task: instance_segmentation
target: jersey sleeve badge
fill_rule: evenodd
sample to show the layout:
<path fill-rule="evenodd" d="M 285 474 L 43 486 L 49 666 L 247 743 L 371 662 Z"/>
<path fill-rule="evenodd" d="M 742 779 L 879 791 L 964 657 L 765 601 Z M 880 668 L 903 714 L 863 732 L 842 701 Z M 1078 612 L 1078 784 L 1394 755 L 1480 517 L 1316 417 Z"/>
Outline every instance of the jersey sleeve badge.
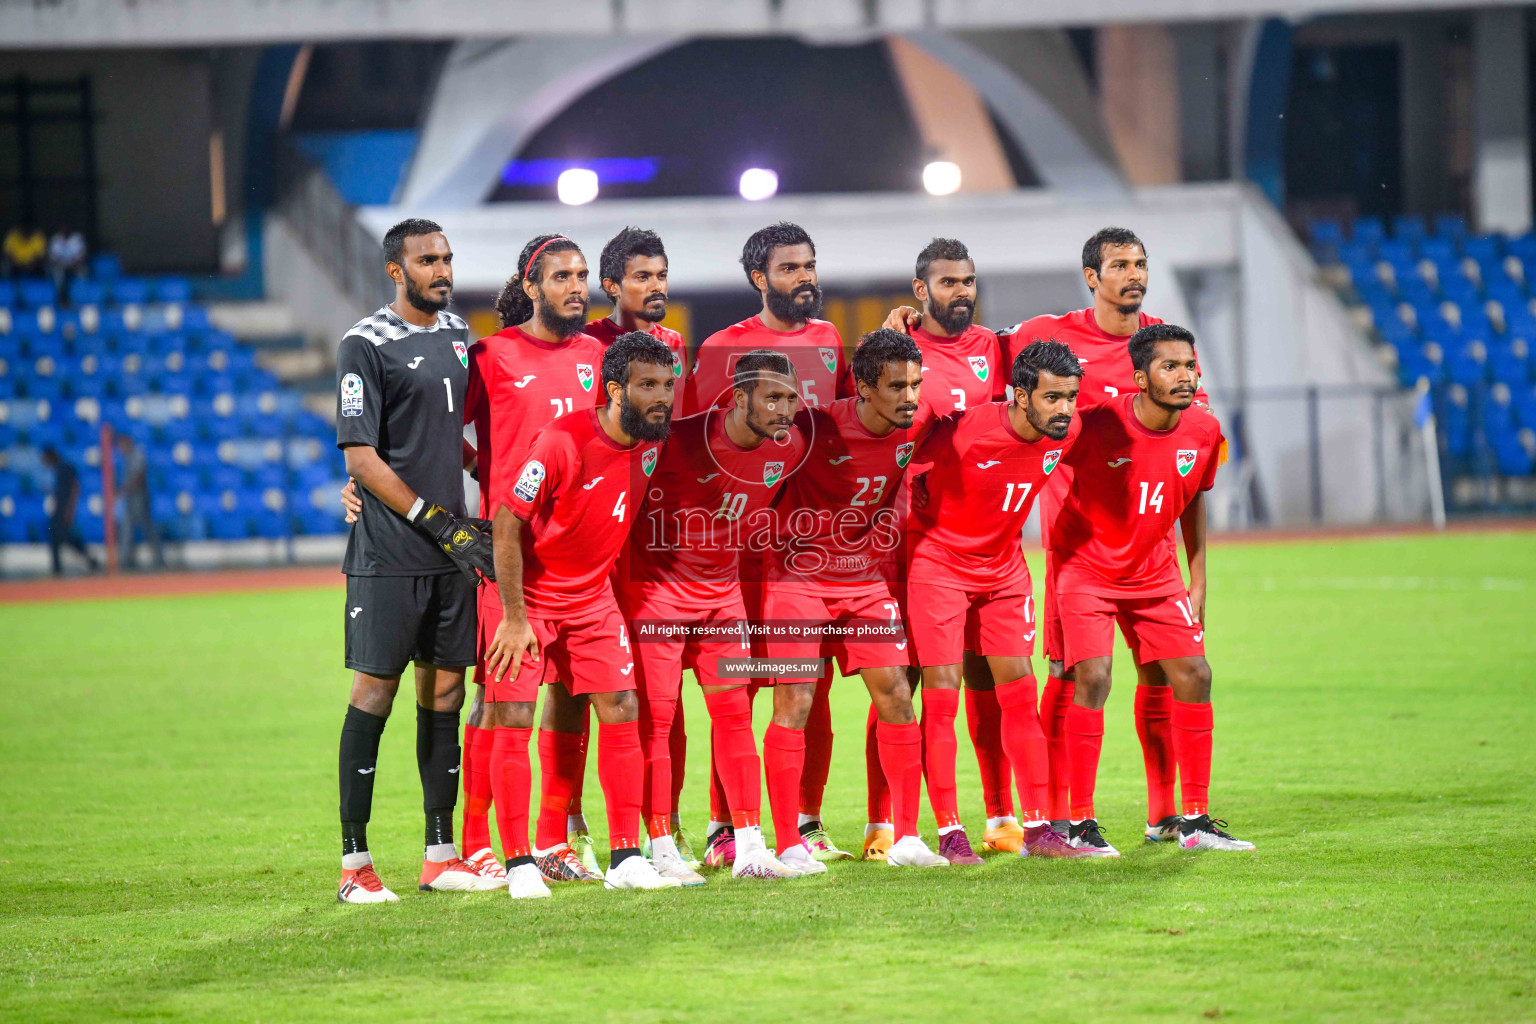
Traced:
<path fill-rule="evenodd" d="M 837 353 L 835 349 L 824 347 L 818 349 L 820 357 L 829 372 L 835 372 L 837 359 Z"/>
<path fill-rule="evenodd" d="M 1063 449 L 1057 449 L 1045 453 L 1042 462 L 1042 470 L 1044 474 L 1048 476 L 1058 463 L 1062 453 Z"/>
<path fill-rule="evenodd" d="M 915 447 L 915 442 L 907 442 L 898 446 L 895 451 L 895 456 L 896 462 L 899 468 L 905 468 L 910 460 Z"/>
<path fill-rule="evenodd" d="M 520 476 L 513 489 L 514 495 L 525 502 L 532 502 L 537 496 L 541 485 L 546 475 L 546 470 L 542 463 L 536 460 L 530 460 L 524 467 Z"/>
<path fill-rule="evenodd" d="M 651 476 L 657 464 L 659 453 L 659 448 L 653 447 L 643 453 L 641 457 L 641 468 L 647 478 Z"/>
<path fill-rule="evenodd" d="M 589 364 L 576 364 L 576 371 L 578 382 L 584 391 L 590 392 L 594 382 L 594 374 L 593 367 Z"/>
<path fill-rule="evenodd" d="M 345 417 L 354 417 L 361 416 L 364 410 L 363 397 L 363 382 L 359 375 L 352 373 L 347 373 L 342 379 L 340 388 L 341 394 L 341 401 L 340 414 Z"/>
<path fill-rule="evenodd" d="M 1178 450 L 1176 453 L 1176 467 L 1178 472 L 1181 477 L 1187 476 L 1195 464 L 1197 458 L 1198 452 L 1194 450 Z"/>
<path fill-rule="evenodd" d="M 989 366 L 988 357 L 984 356 L 969 356 L 969 365 L 979 380 L 984 382 L 988 380 L 989 374 Z"/>
<path fill-rule="evenodd" d="M 467 346 L 463 341 L 456 340 L 452 342 L 454 351 L 462 365 L 467 368 L 468 363 Z"/>
<path fill-rule="evenodd" d="M 763 477 L 763 482 L 765 487 L 773 487 L 781 478 L 784 468 L 784 464 L 781 460 L 777 462 L 768 462 L 764 464 Z"/>

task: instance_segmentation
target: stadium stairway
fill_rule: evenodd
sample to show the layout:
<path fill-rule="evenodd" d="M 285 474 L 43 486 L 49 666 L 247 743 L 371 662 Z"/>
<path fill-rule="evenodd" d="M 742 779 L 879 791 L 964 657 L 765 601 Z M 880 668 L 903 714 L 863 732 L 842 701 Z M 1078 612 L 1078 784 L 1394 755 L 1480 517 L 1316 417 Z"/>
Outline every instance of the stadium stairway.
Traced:
<path fill-rule="evenodd" d="M 48 280 L 0 281 L 0 547 L 46 544 L 53 474 L 43 465 L 41 450 L 51 446 L 79 470 L 82 494 L 76 520 L 88 543 L 102 543 L 105 533 L 100 436 L 105 423 L 144 448 L 153 516 L 163 539 L 171 543 L 262 541 L 335 537 L 345 532 L 336 493 L 344 475 L 329 408 L 332 379 L 323 355 L 312 352 L 270 304 L 203 305 L 194 301 L 187 278 L 128 276 L 111 256 L 97 256 L 88 275 L 73 282 L 62 296 Z"/>
<path fill-rule="evenodd" d="M 1441 460 L 1449 499 L 1458 505 L 1512 509 L 1536 506 L 1536 243 L 1536 232 L 1517 236 L 1471 233 L 1463 217 L 1443 215 L 1431 220 L 1408 213 L 1391 218 L 1359 217 L 1347 226 L 1331 220 L 1314 220 L 1307 229 L 1314 255 L 1406 388 L 1426 386 L 1437 420 Z"/>

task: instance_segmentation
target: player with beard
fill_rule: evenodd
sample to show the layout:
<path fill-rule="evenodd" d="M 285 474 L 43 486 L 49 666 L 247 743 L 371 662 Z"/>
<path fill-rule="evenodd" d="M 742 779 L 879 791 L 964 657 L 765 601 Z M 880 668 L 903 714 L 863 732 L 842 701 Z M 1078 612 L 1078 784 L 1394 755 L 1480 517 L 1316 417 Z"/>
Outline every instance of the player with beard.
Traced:
<path fill-rule="evenodd" d="M 757 315 L 710 336 L 698 348 L 683 403 L 685 415 L 733 403 L 735 361 L 761 347 L 786 354 L 794 368 L 803 408 L 818 408 L 850 393 L 841 339 L 833 325 L 818 318 L 822 302 L 814 242 L 801 226 L 783 221 L 755 231 L 744 244 L 740 261 L 748 280 L 761 297 L 761 308 Z M 830 763 L 832 744 L 830 708 L 827 699 L 831 682 L 830 675 L 821 682 L 806 733 L 807 750 L 800 818 L 805 836 L 818 860 L 837 860 L 852 856 L 834 845 L 820 822 L 820 808 Z M 731 814 L 724 804 L 717 772 L 712 772 L 711 815 L 706 863 L 720 865 L 733 859 L 729 829 Z M 743 559 L 741 574 L 743 595 L 750 619 L 759 620 L 762 601 L 762 562 L 749 555 Z"/>
<path fill-rule="evenodd" d="M 359 483 L 362 515 L 354 520 L 342 566 L 346 576 L 345 663 L 354 673 L 340 744 L 339 769 L 342 869 L 337 899 L 348 904 L 397 901 L 374 870 L 367 838 L 380 740 L 406 665 L 414 661 L 417 714 L 417 756 L 426 820 L 426 847 L 419 888 L 430 891 L 498 889 L 501 881 L 480 875 L 457 855 L 451 826 L 457 791 L 459 711 L 464 699 L 464 669 L 474 662 L 475 583 L 461 572 L 455 550 L 481 533 L 465 516 L 462 467 L 475 456 L 464 444 L 461 413 L 467 377 L 467 326 L 447 309 L 452 290 L 452 251 L 439 225 L 415 218 L 393 226 L 382 240 L 386 268 L 396 287 L 395 301 L 351 327 L 338 346 L 337 446 L 343 450 L 349 475 Z"/>
<path fill-rule="evenodd" d="M 1223 446 L 1220 424 L 1195 403 L 1200 378 L 1193 334 L 1181 327 L 1159 323 L 1137 330 L 1127 345 L 1138 392 L 1115 396 L 1082 414 L 1082 436 L 1063 461 L 1074 469 L 1074 480 L 1050 535 L 1065 669 L 1075 671 L 1075 699 L 1067 714 L 1071 818 L 1093 825 L 1095 853 L 1115 855 L 1098 828 L 1093 802 L 1102 733 L 1103 708 L 1110 691 L 1113 632 L 1117 623 L 1138 665 L 1157 663 L 1171 697 L 1172 745 L 1182 792 L 1183 814 L 1177 821 L 1178 841 L 1184 849 L 1253 850 L 1254 845 L 1231 837 L 1209 813 L 1212 716 L 1210 701 L 1211 673 L 1203 649 L 1206 569 L 1204 492 L 1213 486 Z M 1175 521 L 1179 523 L 1191 579 L 1186 589 L 1170 539 Z"/>
<path fill-rule="evenodd" d="M 631 647 L 609 578 L 668 437 L 675 381 L 670 350 L 648 334 L 634 331 L 617 339 L 604 353 L 602 374 L 608 401 L 601 409 L 575 410 L 544 427 L 536 436 L 516 483 L 495 510 L 493 523 L 502 614 L 485 652 L 487 713 L 498 729 L 518 730 L 523 739 L 524 767 L 519 792 L 496 791 L 495 799 L 508 861 L 509 888 L 514 896 L 548 896 L 548 890 L 528 846 L 526 744 L 541 683 L 589 700 L 598 718 L 598 771 L 607 809 L 611 863 L 603 879 L 606 887 L 649 889 L 679 886 L 678 879 L 661 877 L 639 851 L 639 809 L 644 768 Z"/>
<path fill-rule="evenodd" d="M 999 728 L 1008 759 L 1017 775 L 1023 818 L 1021 854 L 1060 857 L 1087 856 L 1052 829 L 1046 817 L 1048 753 L 1036 711 L 1036 685 L 1030 661 L 1035 635 L 1033 587 L 1018 539 L 1039 490 L 1077 440 L 1079 429 L 1072 416 L 1082 370 L 1065 344 L 1038 341 L 1021 352 L 1013 367 L 1014 394 L 1010 402 L 982 404 L 941 419 L 913 459 L 932 466 L 913 482 L 913 507 L 908 522 L 908 614 L 914 646 L 923 674 L 924 772 L 940 835 L 940 854 L 956 865 L 982 863 L 969 846 L 960 820 L 954 781 L 956 746 L 952 717 L 961 681 L 961 651 L 973 651 L 987 660 L 1001 714 Z M 947 731 L 928 728 L 932 704 L 951 710 Z"/>
<path fill-rule="evenodd" d="M 685 862 L 672 837 L 676 805 L 670 802 L 684 765 L 668 738 L 679 709 L 683 667 L 694 669 L 713 723 L 715 759 L 731 813 L 734 876 L 773 879 L 798 876 L 766 850 L 760 826 L 760 765 L 752 730 L 750 700 L 743 680 L 720 676 L 719 661 L 750 655 L 739 578 L 739 560 L 749 535 L 765 531 L 763 520 L 804 451 L 805 441 L 793 422 L 799 401 L 792 368 L 784 354 L 758 349 L 736 361 L 735 404 L 728 410 L 711 409 L 673 422 L 671 437 L 650 483 L 644 508 L 619 567 L 617 590 L 635 644 L 636 680 L 641 699 L 641 739 L 645 748 L 652 861 L 660 874 L 698 885 L 705 880 Z M 688 630 L 690 635 L 656 633 L 662 628 Z"/>
<path fill-rule="evenodd" d="M 960 411 L 1004 397 L 1005 376 L 998 339 L 991 331 L 974 323 L 978 289 L 975 265 L 965 245 L 955 238 L 935 238 L 918 253 L 912 287 L 924 314 L 909 331 L 922 349 L 925 393 L 938 411 Z M 999 711 L 985 660 L 971 655 L 966 658 L 966 699 L 969 730 L 978 759 L 988 820 L 983 842 L 990 848 L 1018 851 L 1021 832 L 1013 815 L 1008 763 L 1002 747 Z M 866 721 L 866 775 L 868 787 L 868 814 L 863 851 L 864 859 L 882 860 L 893 839 L 890 795 L 878 760 L 875 711 L 872 706 Z M 960 694 L 944 692 L 923 700 L 923 730 L 953 736 Z M 893 564 L 889 575 L 898 600 L 906 607 L 901 570 Z M 897 511 L 906 512 L 904 496 Z"/>
<path fill-rule="evenodd" d="M 627 226 L 606 243 L 600 257 L 600 287 L 615 305 L 611 315 L 588 322 L 585 332 L 607 345 L 624 333 L 638 331 L 647 332 L 665 343 L 674 355 L 673 371 L 678 381 L 679 396 L 683 393 L 688 353 L 682 335 L 660 324 L 666 315 L 668 287 L 668 259 L 662 241 L 655 232 Z M 670 835 L 683 860 L 693 867 L 698 866 L 688 834 L 683 830 L 677 810 L 683 781 L 683 771 L 674 774 L 670 803 L 673 810 Z M 670 731 L 671 757 L 678 765 L 685 762 L 687 742 L 681 703 Z M 580 844 L 585 836 L 585 821 L 579 814 L 579 790 L 572 807 L 573 839 Z M 650 790 L 648 786 L 641 814 L 647 823 L 651 822 Z"/>
<path fill-rule="evenodd" d="M 878 711 L 878 756 L 891 789 L 896 838 L 885 859 L 890 866 L 944 867 L 950 862 L 926 847 L 916 829 L 921 780 L 921 731 L 915 719 L 907 671 L 910 657 L 902 631 L 902 610 L 889 585 L 883 565 L 901 550 L 900 518 L 894 507 L 914 452 L 934 420 L 934 408 L 922 399 L 922 353 L 909 336 L 892 330 L 878 330 L 864 337 L 852 360 L 860 394 L 802 414 L 798 426 L 812 444 L 783 501 L 778 534 L 768 552 L 763 619 L 772 628 L 794 627 L 815 635 L 831 627 L 845 635 L 835 638 L 769 636 L 766 651 L 775 659 L 812 660 L 831 650 L 839 655 L 843 675 L 859 671 Z M 815 675 L 781 675 L 775 682 L 773 720 L 764 737 L 764 758 L 779 860 L 803 872 L 824 873 L 825 865 L 814 859 L 794 814 L 807 758 L 806 727 L 818 687 Z M 888 630 L 883 636 L 866 631 L 874 625 Z"/>
<path fill-rule="evenodd" d="M 541 235 L 526 243 L 514 274 L 495 303 L 502 330 L 473 345 L 464 420 L 475 425 L 480 453 L 481 513 L 488 518 L 508 500 L 537 432 L 553 419 L 602 404 L 606 396 L 597 382 L 605 351 L 602 343 L 584 333 L 588 296 L 588 268 L 577 244 L 561 235 Z M 486 651 L 501 619 L 503 602 L 495 586 L 481 589 L 477 693 L 465 731 L 464 784 L 467 798 L 463 824 L 466 846 L 480 851 L 474 862 L 490 872 L 497 869 L 490 842 L 488 811 L 494 800 L 506 858 L 527 854 L 527 829 L 518 832 L 510 815 L 526 814 L 531 783 L 528 748 L 532 732 L 512 712 L 485 705 Z M 569 819 L 570 803 L 579 789 L 585 761 L 586 699 L 571 696 L 564 685 L 549 686 L 539 744 L 543 790 L 538 835 L 539 866 L 548 880 L 600 880 L 590 838 L 575 852 L 569 840 L 574 830 L 578 843 L 586 835 L 584 821 Z"/>

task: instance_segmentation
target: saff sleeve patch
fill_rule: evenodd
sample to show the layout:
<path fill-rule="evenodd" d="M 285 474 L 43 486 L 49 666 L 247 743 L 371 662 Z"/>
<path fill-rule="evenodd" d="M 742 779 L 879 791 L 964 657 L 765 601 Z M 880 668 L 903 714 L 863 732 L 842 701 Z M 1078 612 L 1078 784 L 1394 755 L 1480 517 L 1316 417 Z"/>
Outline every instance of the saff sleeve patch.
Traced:
<path fill-rule="evenodd" d="M 514 496 L 525 502 L 532 502 L 537 496 L 542 483 L 546 475 L 546 470 L 542 463 L 536 460 L 530 460 L 524 467 L 520 476 L 513 489 Z"/>
<path fill-rule="evenodd" d="M 363 395 L 364 387 L 361 377 L 354 373 L 348 373 L 342 379 L 340 386 L 340 415 L 344 417 L 355 417 L 363 415 L 364 407 L 364 400 Z"/>

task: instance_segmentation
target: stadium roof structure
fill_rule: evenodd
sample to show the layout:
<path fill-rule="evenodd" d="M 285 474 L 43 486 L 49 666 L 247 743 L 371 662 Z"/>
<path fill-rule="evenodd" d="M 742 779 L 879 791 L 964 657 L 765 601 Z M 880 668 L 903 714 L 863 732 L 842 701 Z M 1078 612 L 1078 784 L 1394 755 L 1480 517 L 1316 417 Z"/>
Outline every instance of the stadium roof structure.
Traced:
<path fill-rule="evenodd" d="M 7 0 L 0 4 L 0 50 L 126 46 L 221 45 L 390 38 L 401 39 L 661 33 L 719 34 L 848 33 L 1090 25 L 1104 23 L 1221 20 L 1276 16 L 1297 19 L 1320 15 L 1519 5 L 1512 0 L 1146 0 L 1131 6 L 1112 0 L 739 0 L 728 3 L 708 0 L 510 0 L 492 3 L 476 0 L 219 0 Z"/>

